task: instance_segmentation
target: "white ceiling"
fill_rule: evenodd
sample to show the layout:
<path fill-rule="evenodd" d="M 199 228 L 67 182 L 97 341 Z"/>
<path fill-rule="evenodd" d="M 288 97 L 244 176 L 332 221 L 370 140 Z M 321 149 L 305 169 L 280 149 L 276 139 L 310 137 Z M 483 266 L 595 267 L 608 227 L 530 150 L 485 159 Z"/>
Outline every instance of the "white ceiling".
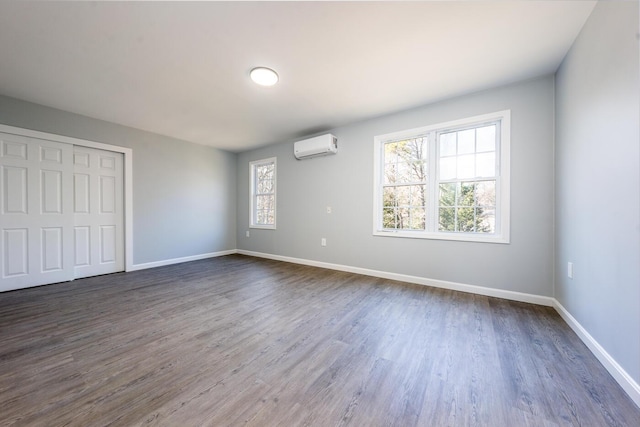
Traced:
<path fill-rule="evenodd" d="M 555 72 L 593 8 L 595 1 L 343 2 L 10 2 L 0 2 L 0 94 L 193 142 L 236 151 L 302 137 L 348 123 L 433 102 L 437 100 Z M 270 88 L 258 87 L 247 78 L 253 66 L 268 66 L 280 73 L 280 84 Z"/>

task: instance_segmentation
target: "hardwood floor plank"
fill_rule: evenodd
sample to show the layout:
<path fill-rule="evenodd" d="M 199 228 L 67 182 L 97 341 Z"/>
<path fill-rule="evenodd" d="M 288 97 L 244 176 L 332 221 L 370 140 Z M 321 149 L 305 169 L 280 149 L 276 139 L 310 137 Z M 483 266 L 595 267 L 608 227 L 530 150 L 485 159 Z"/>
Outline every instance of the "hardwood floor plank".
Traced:
<path fill-rule="evenodd" d="M 141 271 L 109 275 L 0 294 L 0 425 L 7 426 L 359 426 L 640 426 L 640 411 L 575 334 L 551 308 L 305 266 L 235 255 Z"/>

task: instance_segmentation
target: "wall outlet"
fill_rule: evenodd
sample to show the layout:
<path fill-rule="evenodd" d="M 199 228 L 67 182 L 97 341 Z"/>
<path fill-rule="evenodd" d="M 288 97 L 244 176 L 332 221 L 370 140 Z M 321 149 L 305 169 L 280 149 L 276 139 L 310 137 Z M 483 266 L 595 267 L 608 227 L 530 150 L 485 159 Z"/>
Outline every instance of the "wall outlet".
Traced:
<path fill-rule="evenodd" d="M 250 237 L 250 232 L 248 229 L 246 232 L 246 237 Z"/>
<path fill-rule="evenodd" d="M 332 212 L 332 208 L 329 206 L 326 207 L 326 212 L 327 214 L 331 214 Z"/>
<path fill-rule="evenodd" d="M 572 262 L 568 262 L 567 265 L 567 274 L 568 278 L 573 279 L 574 271 L 573 264 Z"/>
<path fill-rule="evenodd" d="M 323 246 L 323 247 L 327 245 L 326 238 L 321 238 L 321 246 Z"/>

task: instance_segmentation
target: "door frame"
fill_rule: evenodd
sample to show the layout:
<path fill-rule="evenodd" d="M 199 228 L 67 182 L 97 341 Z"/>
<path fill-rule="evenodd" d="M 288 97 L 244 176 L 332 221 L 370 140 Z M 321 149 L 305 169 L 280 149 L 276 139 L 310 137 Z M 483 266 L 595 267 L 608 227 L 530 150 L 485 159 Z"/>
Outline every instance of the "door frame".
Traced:
<path fill-rule="evenodd" d="M 133 176 L 133 150 L 129 148 L 103 143 L 38 131 L 6 125 L 0 124 L 0 132 L 10 134 L 40 139 L 98 149 L 120 153 L 122 153 L 124 157 L 123 179 L 124 183 L 124 231 L 125 271 L 133 271 L 133 184 L 132 180 Z"/>

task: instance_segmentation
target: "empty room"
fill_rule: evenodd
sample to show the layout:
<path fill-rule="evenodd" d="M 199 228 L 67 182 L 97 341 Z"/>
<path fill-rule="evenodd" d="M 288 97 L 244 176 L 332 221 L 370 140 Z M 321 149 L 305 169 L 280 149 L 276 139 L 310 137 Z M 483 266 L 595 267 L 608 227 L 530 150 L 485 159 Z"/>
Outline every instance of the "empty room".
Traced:
<path fill-rule="evenodd" d="M 640 426 L 640 13 L 638 1 L 479 1 L 155 2 L 0 1 L 0 426 Z"/>

